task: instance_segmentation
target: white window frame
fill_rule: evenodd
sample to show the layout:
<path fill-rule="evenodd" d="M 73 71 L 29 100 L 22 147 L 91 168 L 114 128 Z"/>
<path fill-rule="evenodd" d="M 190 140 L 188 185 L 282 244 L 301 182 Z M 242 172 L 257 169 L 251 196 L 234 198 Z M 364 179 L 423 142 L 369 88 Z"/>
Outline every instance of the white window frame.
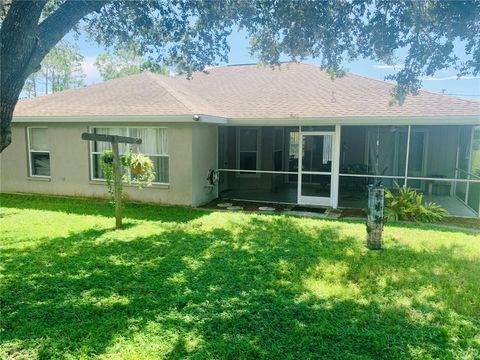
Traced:
<path fill-rule="evenodd" d="M 167 131 L 168 151 L 167 155 L 163 154 L 150 154 L 148 153 L 142 154 L 146 156 L 159 157 L 165 157 L 169 159 L 168 164 L 168 168 L 169 182 L 152 182 L 152 184 L 159 185 L 170 185 L 170 159 L 169 155 L 170 151 L 170 143 L 168 133 L 168 128 L 163 126 L 121 126 L 99 125 L 96 126 L 90 126 L 87 130 L 91 133 L 96 129 L 103 129 L 107 128 L 109 129 L 118 128 L 127 129 L 127 133 L 126 136 L 130 136 L 130 130 L 134 128 L 141 128 L 164 129 Z M 89 151 L 90 173 L 90 181 L 98 181 L 105 182 L 105 179 L 97 178 L 94 177 L 94 165 L 93 156 L 102 154 L 103 152 L 93 151 L 94 141 L 89 141 Z"/>
<path fill-rule="evenodd" d="M 51 163 L 50 154 L 51 156 L 50 150 L 32 150 L 31 147 L 31 141 L 30 130 L 33 129 L 47 129 L 48 131 L 48 126 L 30 126 L 26 128 L 27 130 L 27 142 L 28 158 L 29 166 L 28 164 L 29 174 L 28 172 L 29 177 L 42 178 L 47 178 L 47 179 L 51 178 Z M 33 168 L 32 153 L 48 153 L 49 155 L 49 165 L 50 175 L 34 175 L 33 172 Z"/>
<path fill-rule="evenodd" d="M 238 127 L 236 130 L 236 145 L 237 149 L 236 160 L 236 169 L 238 169 L 238 172 L 236 172 L 236 177 L 242 177 L 251 178 L 260 177 L 260 173 L 257 171 L 260 171 L 260 156 L 261 150 L 260 152 L 261 145 L 260 147 L 261 141 L 261 127 Z M 240 169 L 240 152 L 253 152 L 251 151 L 241 151 L 240 140 L 240 130 L 255 130 L 257 133 L 256 141 L 257 139 L 257 146 L 255 151 L 256 153 L 256 170 L 244 170 Z"/>

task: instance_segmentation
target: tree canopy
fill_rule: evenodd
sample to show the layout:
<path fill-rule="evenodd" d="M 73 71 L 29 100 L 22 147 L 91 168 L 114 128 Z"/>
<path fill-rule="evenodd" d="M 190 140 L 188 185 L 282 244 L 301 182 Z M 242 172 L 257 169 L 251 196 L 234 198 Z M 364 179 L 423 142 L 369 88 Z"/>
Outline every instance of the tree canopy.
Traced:
<path fill-rule="evenodd" d="M 72 29 L 78 31 L 81 19 L 83 29 L 98 43 L 107 47 L 119 47 L 131 41 L 138 43 L 139 53 L 148 56 L 154 55 L 158 63 L 177 66 L 189 73 L 228 60 L 229 45 L 226 38 L 236 26 L 245 30 L 251 41 L 251 51 L 262 63 L 277 64 L 283 56 L 299 61 L 308 57 L 321 59 L 321 66 L 334 76 L 342 73 L 343 62 L 361 58 L 368 58 L 390 64 L 402 62 L 404 67 L 389 78 L 398 82 L 393 95 L 401 103 L 407 94 L 416 93 L 421 85 L 420 76 L 431 76 L 437 71 L 447 68 L 454 68 L 459 75 L 477 75 L 480 71 L 480 0 L 456 1 L 428 0 L 422 1 L 400 0 L 349 0 L 327 1 L 295 0 L 227 0 L 223 1 L 163 0 L 134 1 L 122 0 L 46 0 L 28 1 L 2 1 L 0 12 L 1 29 L 0 33 L 1 67 L 0 88 L 1 92 L 0 117 L 1 122 L 0 151 L 11 142 L 10 124 L 14 108 L 27 77 L 39 69 L 40 63 L 50 50 Z M 459 43 L 465 56 L 456 56 L 455 43 Z M 400 50 L 407 52 L 404 58 L 398 58 Z"/>
<path fill-rule="evenodd" d="M 70 41 L 62 40 L 51 50 L 41 63 L 41 70 L 30 75 L 25 83 L 23 90 L 28 97 L 35 97 L 40 93 L 47 94 L 81 86 L 84 84 L 85 75 L 82 70 L 81 63 L 84 57 L 79 53 L 80 49 L 76 43 Z"/>
<path fill-rule="evenodd" d="M 147 59 L 143 56 L 139 55 L 139 52 L 135 44 L 116 50 L 114 53 L 104 53 L 97 56 L 95 63 L 96 68 L 98 69 L 104 81 L 113 79 L 129 75 L 138 74 L 147 71 L 164 75 L 169 75 L 169 71 L 168 68 L 151 59 Z"/>

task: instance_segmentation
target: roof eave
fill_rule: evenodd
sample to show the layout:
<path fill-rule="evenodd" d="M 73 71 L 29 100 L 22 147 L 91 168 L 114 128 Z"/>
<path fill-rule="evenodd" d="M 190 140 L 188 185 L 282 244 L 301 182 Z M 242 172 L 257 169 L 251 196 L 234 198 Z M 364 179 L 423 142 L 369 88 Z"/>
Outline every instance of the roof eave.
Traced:
<path fill-rule="evenodd" d="M 183 115 L 88 115 L 66 116 L 14 116 L 12 122 L 15 123 L 90 123 L 103 122 L 107 123 L 112 122 L 129 123 L 133 122 L 152 123 L 164 122 L 177 123 L 193 122 L 212 123 L 226 123 L 226 119 L 224 117 L 202 114 L 195 115 L 189 114 Z"/>
<path fill-rule="evenodd" d="M 230 118 L 226 121 L 228 125 L 281 125 L 285 126 L 290 125 L 356 125 L 461 125 L 480 125 L 480 114 L 478 115 L 446 115 L 424 116 L 359 116 L 325 117 L 300 117 L 278 118 Z"/>

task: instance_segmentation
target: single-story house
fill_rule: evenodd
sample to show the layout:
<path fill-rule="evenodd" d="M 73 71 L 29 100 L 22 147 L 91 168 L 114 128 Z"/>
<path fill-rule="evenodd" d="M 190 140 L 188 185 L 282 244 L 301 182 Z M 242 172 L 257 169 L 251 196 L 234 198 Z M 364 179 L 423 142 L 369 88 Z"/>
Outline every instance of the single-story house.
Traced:
<path fill-rule="evenodd" d="M 108 143 L 81 141 L 82 132 L 128 135 L 141 138 L 144 142 L 131 148 L 151 156 L 155 165 L 156 177 L 153 185 L 142 190 L 126 186 L 126 194 L 131 200 L 198 206 L 217 198 L 342 207 L 365 207 L 367 185 L 380 178 L 385 186 L 404 185 L 423 191 L 426 200 L 439 203 L 456 216 L 480 216 L 480 103 L 426 91 L 408 97 L 403 105 L 391 105 L 391 83 L 352 74 L 333 80 L 316 66 L 303 63 L 289 63 L 275 69 L 253 65 L 239 65 L 213 68 L 207 73 L 195 73 L 190 81 L 185 76 L 169 77 L 145 73 L 45 96 L 18 101 L 12 125 L 13 142 L 1 155 L 1 191 L 105 197 L 107 191 L 99 163 L 100 154 L 108 148 Z M 219 182 L 212 186 L 206 178 L 210 169 L 218 169 Z"/>

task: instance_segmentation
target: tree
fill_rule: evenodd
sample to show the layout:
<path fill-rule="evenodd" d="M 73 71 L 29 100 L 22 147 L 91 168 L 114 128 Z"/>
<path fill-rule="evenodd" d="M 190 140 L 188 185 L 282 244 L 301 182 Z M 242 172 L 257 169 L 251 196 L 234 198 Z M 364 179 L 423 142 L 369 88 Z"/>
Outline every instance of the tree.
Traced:
<path fill-rule="evenodd" d="M 61 91 L 68 89 L 83 86 L 85 75 L 82 69 L 81 64 L 83 57 L 79 52 L 79 47 L 74 43 L 63 40 L 52 49 L 44 59 L 41 64 L 41 70 L 30 75 L 27 80 L 23 89 L 28 97 L 35 97 L 38 93 L 39 83 L 43 82 L 45 94 Z"/>
<path fill-rule="evenodd" d="M 51 50 L 45 58 L 41 65 L 43 76 L 46 82 L 45 92 L 48 93 L 49 89 L 52 93 L 65 90 L 71 88 L 82 86 L 84 82 L 85 75 L 83 72 L 81 64 L 83 60 L 83 56 L 79 52 L 79 48 L 77 44 L 62 40 L 58 45 Z M 50 86 L 47 85 L 50 80 Z"/>
<path fill-rule="evenodd" d="M 100 74 L 105 81 L 129 75 L 137 74 L 148 71 L 164 75 L 169 75 L 169 71 L 167 67 L 163 66 L 156 62 L 150 59 L 145 59 L 143 56 L 139 55 L 138 47 L 134 45 L 130 45 L 130 46 L 119 49 L 113 54 L 109 53 L 100 54 L 95 61 L 95 65 L 100 73 Z"/>
<path fill-rule="evenodd" d="M 37 84 L 39 80 L 40 75 L 40 71 L 38 72 L 32 73 L 28 78 L 25 83 L 23 90 L 27 96 L 28 97 L 36 97 L 37 95 Z"/>
<path fill-rule="evenodd" d="M 157 62 L 169 65 L 174 64 L 188 73 L 222 61 L 227 61 L 228 49 L 227 38 L 235 24 L 245 29 L 251 38 L 252 52 L 262 63 L 277 64 L 283 54 L 295 60 L 308 57 L 321 58 L 321 67 L 335 76 L 342 73 L 342 62 L 362 57 L 392 63 L 397 62 L 398 50 L 405 49 L 404 68 L 390 78 L 398 82 L 394 94 L 401 104 L 407 94 L 417 92 L 420 86 L 420 77 L 433 75 L 436 71 L 449 67 L 456 69 L 459 75 L 471 74 L 476 76 L 480 71 L 480 0 L 461 1 L 359 0 L 320 1 L 302 0 L 251 0 L 198 1 L 190 0 L 163 1 L 159 0 L 139 1 L 117 0 L 39 0 L 35 1 L 9 0 L 1 2 L 0 15 L 1 26 L 0 37 L 1 55 L 0 100 L 0 152 L 11 143 L 10 121 L 21 90 L 28 77 L 39 69 L 41 61 L 54 46 L 83 19 L 86 31 L 100 44 L 107 46 L 118 46 L 135 40 L 141 54 L 157 54 Z M 454 43 L 459 41 L 467 57 L 462 60 L 454 54 Z"/>

